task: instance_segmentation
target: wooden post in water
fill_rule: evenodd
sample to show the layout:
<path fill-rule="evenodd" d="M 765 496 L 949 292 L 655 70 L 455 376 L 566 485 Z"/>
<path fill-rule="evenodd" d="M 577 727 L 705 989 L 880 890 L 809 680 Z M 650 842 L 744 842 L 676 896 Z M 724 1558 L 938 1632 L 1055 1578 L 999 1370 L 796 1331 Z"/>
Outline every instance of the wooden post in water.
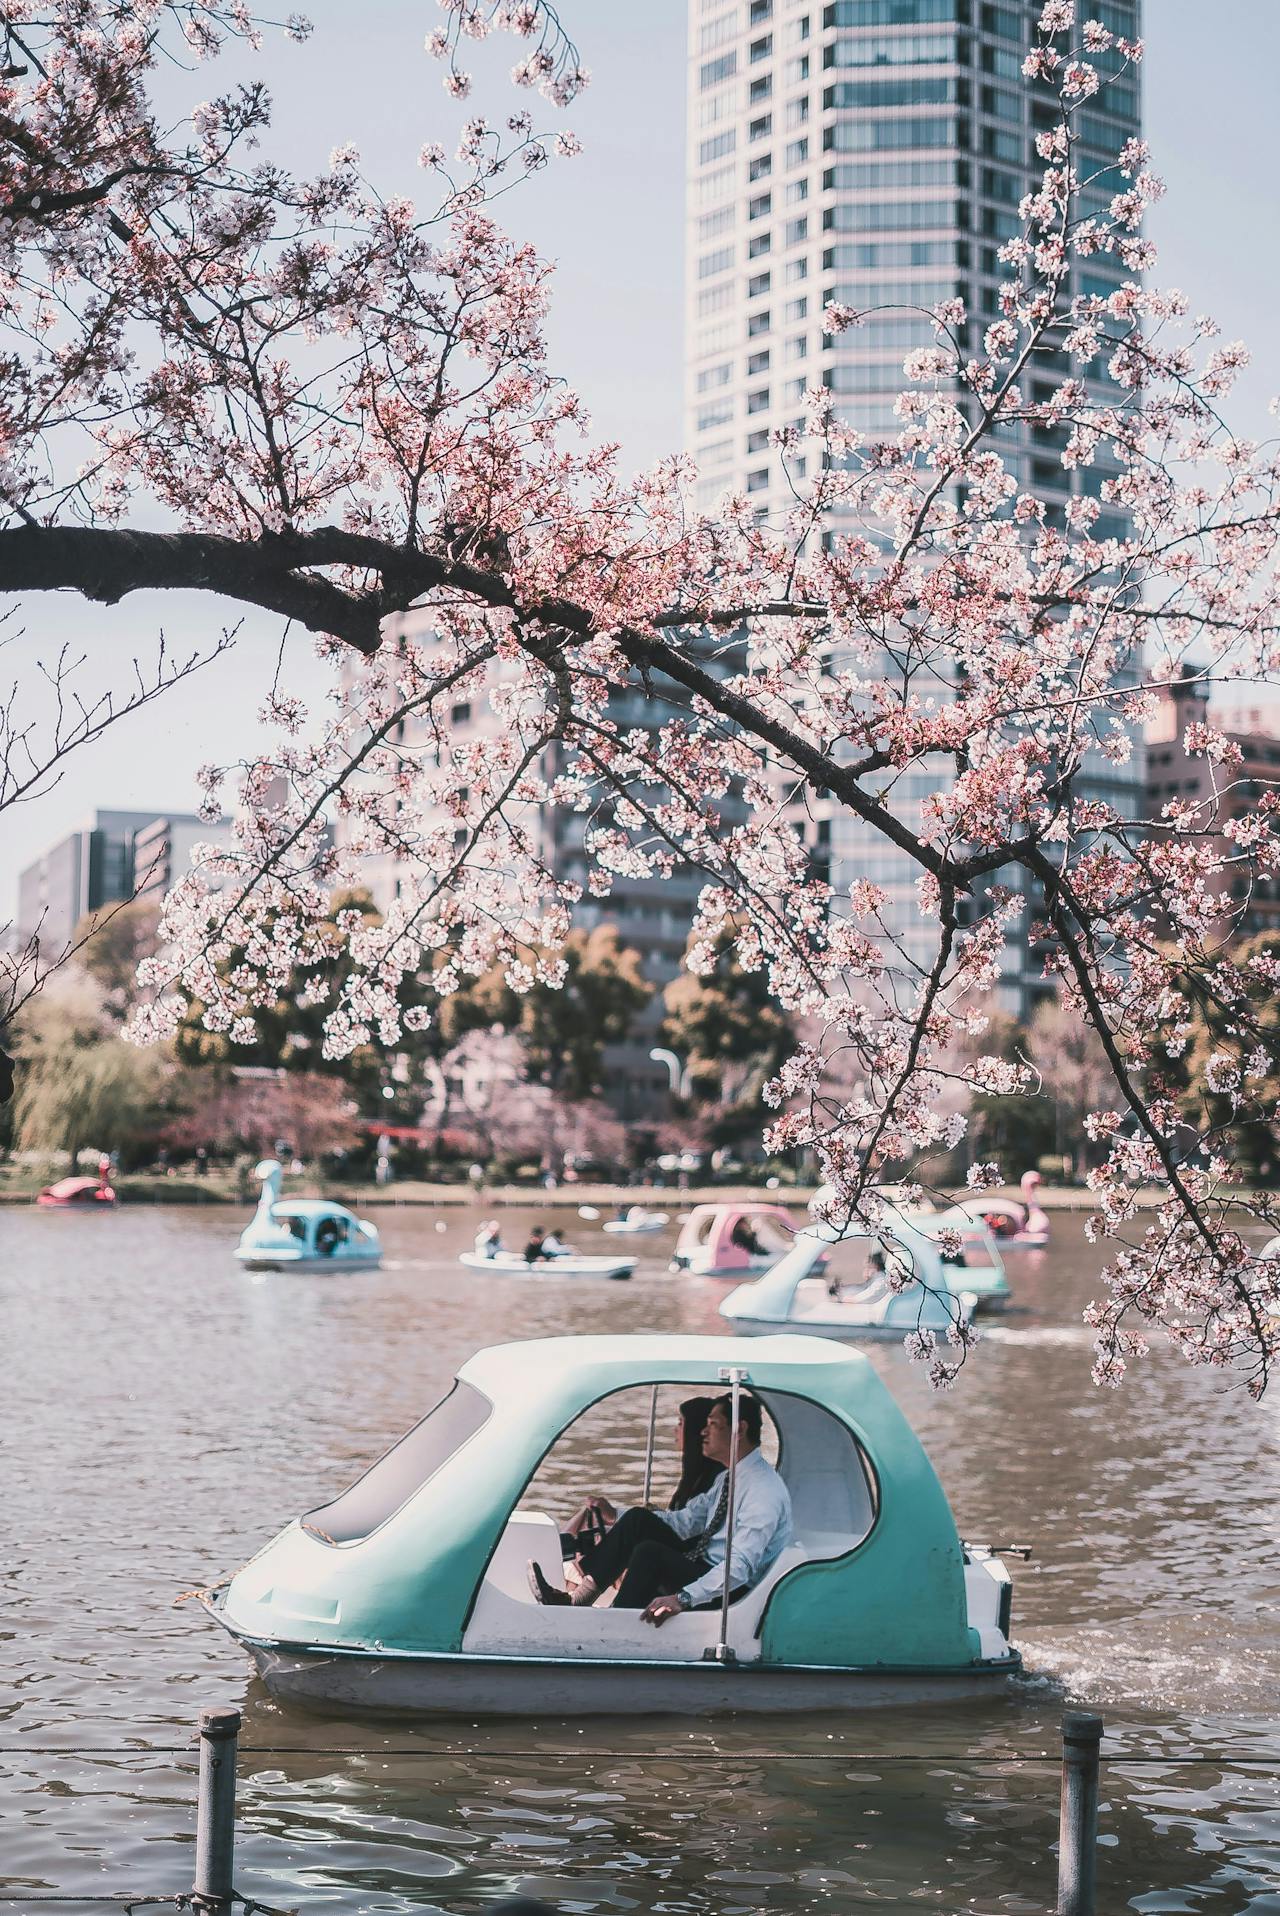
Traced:
<path fill-rule="evenodd" d="M 241 1717 L 237 1711 L 202 1711 L 199 1721 L 200 1750 L 194 1887 L 192 1900 L 200 1910 L 221 1916 L 232 1909 L 237 1748 Z"/>
<path fill-rule="evenodd" d="M 1104 1720 L 1095 1714 L 1071 1713 L 1064 1717 L 1062 1729 L 1063 1748 L 1059 1851 L 1058 1916 L 1095 1916 L 1100 1747 Z"/>

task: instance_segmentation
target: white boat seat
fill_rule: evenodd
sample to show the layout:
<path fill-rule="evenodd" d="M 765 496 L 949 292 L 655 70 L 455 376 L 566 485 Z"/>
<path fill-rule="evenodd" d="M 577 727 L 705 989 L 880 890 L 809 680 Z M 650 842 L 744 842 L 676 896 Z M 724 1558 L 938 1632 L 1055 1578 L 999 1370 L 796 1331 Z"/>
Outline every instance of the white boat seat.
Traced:
<path fill-rule="evenodd" d="M 532 1512 L 516 1512 L 508 1521 L 478 1593 L 464 1637 L 463 1649 L 478 1654 L 619 1659 L 629 1661 L 696 1661 L 719 1640 L 720 1607 L 673 1616 L 660 1627 L 644 1623 L 638 1610 L 621 1611 L 604 1604 L 574 1608 L 536 1605 L 529 1590 L 527 1564 L 533 1558 L 553 1585 L 565 1588 L 558 1528 L 549 1516 Z M 755 1586 L 729 1608 L 728 1642 L 742 1661 L 757 1660 L 760 1654 L 759 1627 L 771 1591 L 791 1570 L 812 1557 L 842 1554 L 855 1540 L 833 1535 L 791 1543 Z"/>

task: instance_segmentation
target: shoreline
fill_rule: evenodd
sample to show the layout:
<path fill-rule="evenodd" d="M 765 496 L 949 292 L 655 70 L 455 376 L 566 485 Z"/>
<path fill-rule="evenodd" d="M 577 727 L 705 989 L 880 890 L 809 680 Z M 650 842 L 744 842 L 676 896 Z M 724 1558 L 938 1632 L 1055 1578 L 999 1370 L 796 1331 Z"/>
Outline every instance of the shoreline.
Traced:
<path fill-rule="evenodd" d="M 677 1212 L 701 1204 L 757 1202 L 805 1210 L 819 1187 L 811 1185 L 782 1187 L 772 1190 L 756 1185 L 627 1186 L 584 1182 L 558 1186 L 551 1190 L 511 1185 L 432 1184 L 407 1181 L 402 1187 L 341 1184 L 321 1194 L 310 1179 L 299 1179 L 295 1197 L 326 1195 L 355 1209 L 469 1208 L 573 1210 L 586 1203 L 611 1211 L 624 1203 Z M 173 1178 L 123 1177 L 116 1184 L 122 1208 L 157 1204 L 215 1205 L 253 1209 L 257 1196 L 239 1197 L 215 1179 L 205 1180 L 178 1175 Z M 1087 1212 L 1096 1208 L 1094 1194 L 1079 1186 L 1041 1187 L 1038 1199 L 1046 1211 Z M 35 1189 L 24 1191 L 0 1191 L 0 1207 L 34 1205 Z M 1160 1199 L 1154 1192 L 1139 1195 L 1139 1208 L 1152 1210 Z M 987 1194 L 1018 1198 L 1018 1186 L 1009 1184 Z M 942 1194 L 953 1202 L 969 1195 L 962 1187 Z M 1244 1201 L 1251 1193 L 1240 1191 L 1237 1198 Z"/>

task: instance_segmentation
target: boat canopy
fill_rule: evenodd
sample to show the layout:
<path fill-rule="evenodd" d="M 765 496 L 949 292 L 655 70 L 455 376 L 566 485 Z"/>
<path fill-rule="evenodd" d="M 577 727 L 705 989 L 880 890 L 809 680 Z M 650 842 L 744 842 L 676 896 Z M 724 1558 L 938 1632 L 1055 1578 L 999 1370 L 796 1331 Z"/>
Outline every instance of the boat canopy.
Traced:
<path fill-rule="evenodd" d="M 884 1668 L 967 1668 L 981 1653 L 968 1623 L 963 1555 L 950 1510 L 924 1448 L 864 1355 L 808 1336 L 767 1336 L 746 1347 L 735 1338 L 640 1335 L 554 1338 L 491 1347 L 468 1360 L 442 1402 L 346 1492 L 289 1527 L 233 1579 L 224 1602 L 227 1624 L 250 1642 L 394 1654 L 695 1659 L 715 1619 L 691 1614 L 655 1632 L 626 1611 L 538 1608 L 524 1588 L 524 1560 L 542 1546 L 532 1536 L 540 1525 L 559 1553 L 554 1519 L 517 1509 L 547 1452 L 582 1413 L 619 1391 L 666 1384 L 722 1392 L 732 1371 L 761 1402 L 777 1431 L 779 1469 L 792 1499 L 796 1543 L 762 1589 L 738 1605 L 742 1651 L 761 1663 Z"/>
<path fill-rule="evenodd" d="M 722 1204 L 696 1205 L 683 1224 L 673 1255 L 673 1265 L 709 1275 L 734 1273 L 760 1267 L 782 1256 L 793 1240 L 797 1226 L 795 1218 L 779 1205 L 748 1200 Z"/>

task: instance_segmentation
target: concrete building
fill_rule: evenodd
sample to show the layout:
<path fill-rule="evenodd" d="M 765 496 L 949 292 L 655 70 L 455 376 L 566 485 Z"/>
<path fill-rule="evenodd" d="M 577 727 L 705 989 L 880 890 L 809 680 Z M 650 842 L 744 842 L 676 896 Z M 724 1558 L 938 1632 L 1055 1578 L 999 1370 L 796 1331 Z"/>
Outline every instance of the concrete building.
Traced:
<path fill-rule="evenodd" d="M 1208 686 L 1186 672 L 1178 682 L 1160 690 L 1158 712 L 1146 729 L 1147 803 L 1150 818 L 1158 819 L 1164 806 L 1175 798 L 1195 806 L 1206 822 L 1223 828 L 1232 819 L 1253 813 L 1263 793 L 1280 789 L 1280 707 L 1211 705 Z M 1280 881 L 1241 865 L 1229 881 L 1230 905 L 1221 922 L 1222 934 L 1245 939 L 1260 932 L 1280 930 Z M 1226 735 L 1241 751 L 1241 763 L 1225 772 L 1204 757 L 1188 755 L 1183 742 L 1188 724 L 1207 722 Z M 1214 848 L 1222 855 L 1240 856 L 1240 848 L 1221 830 L 1214 832 Z"/>
<path fill-rule="evenodd" d="M 135 895 L 161 897 L 188 864 L 193 844 L 203 841 L 230 841 L 230 821 L 206 824 L 193 814 L 97 810 L 86 825 L 62 839 L 24 869 L 19 876 L 18 933 L 24 939 L 37 932 L 44 952 L 53 954 L 67 945 L 77 924 L 90 912 Z"/>
<path fill-rule="evenodd" d="M 934 342 L 924 310 L 958 294 L 970 315 L 967 343 L 979 348 L 982 329 L 998 312 L 999 246 L 1022 230 L 1018 202 L 1041 176 L 1034 134 L 1056 123 L 1056 106 L 1020 75 L 1039 5 L 1029 0 L 689 0 L 686 274 L 686 446 L 698 460 L 700 503 L 709 508 L 727 487 L 744 492 L 766 517 L 789 502 L 780 456 L 769 444 L 770 430 L 803 420 L 805 388 L 820 385 L 839 396 L 840 415 L 866 433 L 892 435 L 905 351 Z M 928 957 L 931 940 L 915 913 L 915 867 L 837 808 L 818 806 L 807 830 L 816 860 L 839 888 L 864 875 L 888 889 L 892 919 L 913 958 Z M 1109 163 L 1140 126 L 1140 101 L 1134 76 L 1105 77 L 1115 62 L 1102 55 L 1104 83 L 1078 118 L 1079 166 L 1100 173 L 1083 197 L 1083 211 L 1102 212 L 1121 183 Z M 1094 493 L 1109 473 L 1105 462 L 1071 474 L 1060 466 L 1062 435 L 1037 429 L 1001 447 L 1020 485 L 1034 488 L 1060 517 L 1073 488 Z M 1143 795 L 1141 763 L 1115 769 L 1099 757 L 1088 768 L 1089 790 L 1133 816 Z M 1025 1014 L 1043 986 L 1024 937 L 1010 942 L 1002 995 L 1005 1009 Z M 944 763 L 898 782 L 895 801 L 908 821 L 949 772 Z M 896 307 L 834 340 L 824 335 L 821 315 L 831 299 L 858 309 Z M 1120 264 L 1102 256 L 1082 263 L 1077 290 L 1107 295 L 1126 277 Z M 1139 0 L 1110 0 L 1088 11 L 1126 36 L 1140 34 Z M 1027 381 L 1031 398 L 1046 397 L 1062 372 L 1049 366 Z"/>
<path fill-rule="evenodd" d="M 207 822 L 191 815 L 174 814 L 153 819 L 133 835 L 133 887 L 137 897 L 153 899 L 158 904 L 180 876 L 190 868 L 192 852 L 197 844 L 211 844 L 229 849 L 234 841 L 230 819 Z"/>

